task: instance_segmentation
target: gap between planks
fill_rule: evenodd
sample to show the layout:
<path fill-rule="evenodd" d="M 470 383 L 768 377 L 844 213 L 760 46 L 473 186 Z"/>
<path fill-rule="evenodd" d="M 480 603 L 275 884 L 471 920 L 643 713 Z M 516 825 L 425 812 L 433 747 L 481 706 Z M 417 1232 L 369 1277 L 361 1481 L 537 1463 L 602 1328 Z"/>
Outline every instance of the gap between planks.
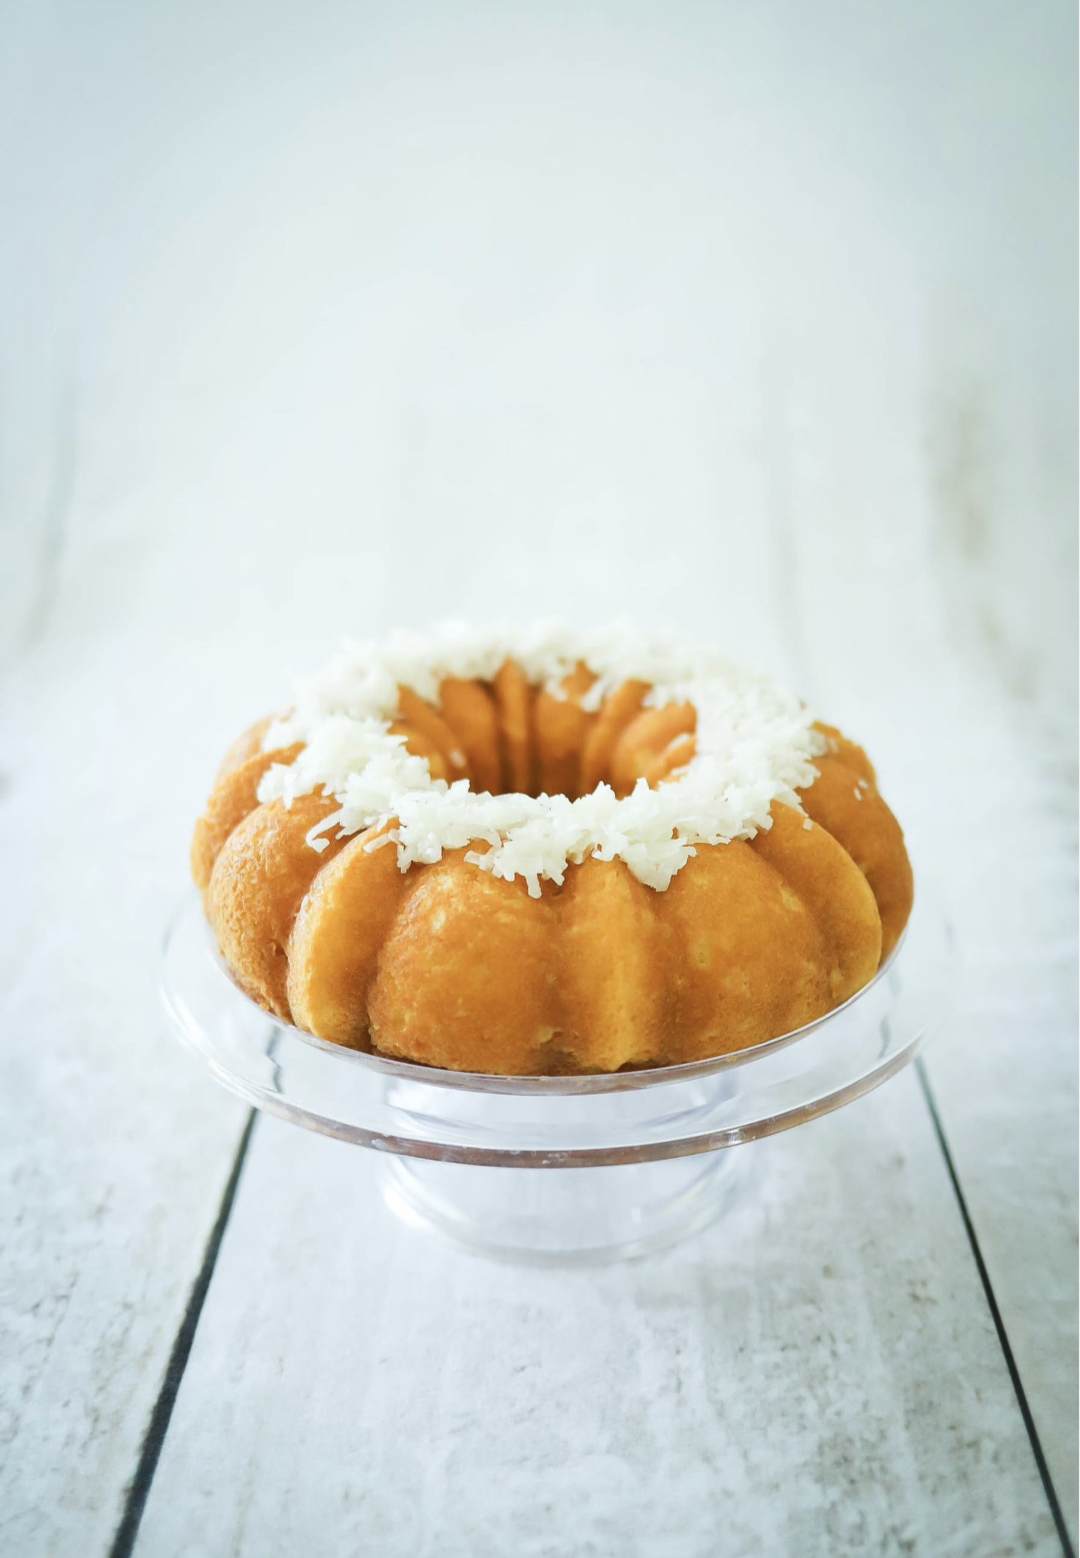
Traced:
<path fill-rule="evenodd" d="M 109 1558 L 131 1558 L 169 1425 L 236 1196 L 255 1126 L 257 1111 L 253 1108 L 249 1112 L 222 1196 L 217 1216 L 206 1244 L 201 1264 L 172 1347 L 162 1382 L 143 1440 L 135 1473 L 127 1491 L 123 1513 L 110 1549 Z"/>
<path fill-rule="evenodd" d="M 1069 1536 L 1062 1511 L 997 1301 L 937 1108 L 922 1057 L 914 1062 L 920 1089 L 927 1106 L 987 1302 L 1042 1483 L 1062 1546 L 1065 1558 L 1076 1558 Z"/>

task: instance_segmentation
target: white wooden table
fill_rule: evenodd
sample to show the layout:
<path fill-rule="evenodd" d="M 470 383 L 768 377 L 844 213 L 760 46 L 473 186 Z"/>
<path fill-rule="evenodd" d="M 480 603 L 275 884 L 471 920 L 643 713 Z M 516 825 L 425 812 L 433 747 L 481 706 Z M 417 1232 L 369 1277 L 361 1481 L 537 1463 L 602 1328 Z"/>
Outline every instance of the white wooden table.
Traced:
<path fill-rule="evenodd" d="M 264 9 L 259 16 L 130 7 L 8 13 L 4 57 L 11 136 L 0 165 L 12 233 L 0 259 L 0 427 L 0 857 L 4 870 L 0 972 L 0 1554 L 149 1555 L 501 1555 L 1058 1554 L 1077 1545 L 1074 363 L 1071 354 L 1071 14 L 1062 6 L 987 9 L 965 2 L 947 10 L 773 7 L 629 15 Z M 364 1153 L 244 1113 L 167 1034 L 154 987 L 161 929 L 185 881 L 187 836 L 222 748 L 343 634 L 421 625 L 450 611 L 479 621 L 528 613 L 583 623 L 616 615 L 711 641 L 785 678 L 869 746 L 909 836 L 917 872 L 948 900 L 964 959 L 953 1018 L 923 1064 L 837 1116 L 751 1149 L 753 1192 L 705 1235 L 655 1258 L 608 1268 L 540 1271 L 485 1262 L 393 1220 Z"/>

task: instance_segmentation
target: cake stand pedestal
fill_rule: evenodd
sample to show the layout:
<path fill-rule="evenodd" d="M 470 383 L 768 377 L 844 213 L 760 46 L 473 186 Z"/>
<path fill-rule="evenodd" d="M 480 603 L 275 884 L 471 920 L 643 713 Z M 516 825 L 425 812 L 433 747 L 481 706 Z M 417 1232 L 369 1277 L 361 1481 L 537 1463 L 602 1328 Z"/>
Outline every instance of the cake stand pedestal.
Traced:
<path fill-rule="evenodd" d="M 442 1233 L 482 1254 L 533 1264 L 590 1264 L 639 1256 L 674 1243 L 706 1227 L 730 1205 L 740 1178 L 741 1158 L 734 1153 L 718 1152 L 701 1156 L 588 1169 L 565 1169 L 554 1175 L 542 1169 L 517 1169 L 508 1183 L 506 1170 L 395 1157 L 383 1167 L 385 1201 L 404 1221 Z"/>
<path fill-rule="evenodd" d="M 274 1019 L 237 989 L 221 961 L 195 894 L 183 900 L 166 935 L 161 980 L 164 1003 L 181 1036 L 221 1083 L 256 1107 L 313 1130 L 386 1154 L 384 1193 L 395 1212 L 486 1254 L 533 1262 L 581 1262 L 638 1256 L 696 1232 L 727 1208 L 748 1178 L 743 1155 L 729 1149 L 801 1124 L 858 1098 L 896 1073 L 913 1057 L 944 1009 L 951 959 L 950 935 L 941 915 L 922 894 L 902 943 L 868 987 L 828 1017 L 749 1051 L 686 1065 L 592 1076 L 512 1078 L 442 1071 L 335 1046 Z"/>

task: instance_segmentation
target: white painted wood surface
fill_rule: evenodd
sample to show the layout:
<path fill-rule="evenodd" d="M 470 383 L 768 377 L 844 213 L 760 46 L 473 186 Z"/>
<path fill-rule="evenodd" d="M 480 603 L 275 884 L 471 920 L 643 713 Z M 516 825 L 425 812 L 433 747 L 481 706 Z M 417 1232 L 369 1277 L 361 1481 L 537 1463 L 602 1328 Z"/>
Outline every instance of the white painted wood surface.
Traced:
<path fill-rule="evenodd" d="M 1061 525 L 1041 556 L 1046 591 L 1011 625 L 1016 603 L 1008 576 L 1021 447 L 1000 449 L 980 491 L 970 470 L 967 490 L 944 493 L 918 452 L 918 397 L 877 390 L 852 362 L 842 404 L 849 437 L 841 442 L 816 407 L 811 383 L 788 386 L 790 502 L 799 522 L 792 543 L 792 609 L 815 698 L 867 741 L 915 851 L 946 883 L 961 954 L 960 991 L 951 1034 L 926 1057 L 927 1069 L 1037 1426 L 1076 1542 L 1078 1442 L 1076 1338 L 1069 1319 L 1077 1305 L 1076 1198 L 1077 1103 L 1075 732 L 1068 678 L 1075 675 L 1075 623 L 1054 610 L 1051 574 L 1056 568 L 1075 582 Z M 871 524 L 848 489 L 868 491 L 872 473 L 880 483 Z M 936 430 L 939 442 L 959 435 L 947 425 Z"/>
<path fill-rule="evenodd" d="M 234 1102 L 205 1088 L 163 1033 L 154 969 L 187 829 L 180 817 L 191 788 L 169 764 L 170 734 L 157 691 L 128 663 L 118 680 L 116 662 L 57 631 L 45 649 L 8 676 L 2 704 L 4 789 L 0 804 L 0 848 L 6 897 L 0 973 L 4 1039 L 0 1062 L 0 1548 L 5 1554 L 105 1552 L 122 1515 L 124 1495 L 231 1163 L 243 1113 Z"/>
<path fill-rule="evenodd" d="M 321 8 L 220 13 L 122 6 L 5 12 L 0 187 L 17 241 L 0 245 L 0 710 L 3 1050 L 0 1551 L 83 1555 L 108 1550 L 243 1119 L 164 1039 L 152 989 L 156 939 L 183 875 L 188 824 L 224 743 L 347 630 L 547 610 L 576 621 L 614 612 L 711 638 L 803 687 L 871 747 L 916 851 L 953 902 L 967 970 L 956 1023 L 927 1063 L 943 1126 L 1058 1497 L 1076 1542 L 1075 606 L 1071 11 L 1061 7 L 798 8 L 561 17 Z M 1055 1552 L 1047 1504 L 926 1110 L 910 1077 L 845 1116 L 779 1144 L 762 1196 L 696 1246 L 621 1272 L 518 1274 L 463 1258 L 387 1221 L 362 1156 L 259 1125 L 140 1532 L 140 1552 L 396 1552 L 514 1550 L 645 1551 Z"/>
<path fill-rule="evenodd" d="M 494 1558 L 509 1552 L 707 1558 L 713 1555 L 1030 1552 L 1060 1551 L 915 1076 L 910 1073 L 856 1107 L 751 1153 L 759 1184 L 754 1197 L 707 1233 L 663 1256 L 611 1268 L 552 1270 L 499 1266 L 403 1228 L 381 1205 L 373 1183 L 378 1161 L 263 1120 L 257 1128 L 231 1230 L 179 1399 L 136 1551 L 143 1558 L 174 1553 L 182 1541 L 203 1553 L 412 1553 Z"/>

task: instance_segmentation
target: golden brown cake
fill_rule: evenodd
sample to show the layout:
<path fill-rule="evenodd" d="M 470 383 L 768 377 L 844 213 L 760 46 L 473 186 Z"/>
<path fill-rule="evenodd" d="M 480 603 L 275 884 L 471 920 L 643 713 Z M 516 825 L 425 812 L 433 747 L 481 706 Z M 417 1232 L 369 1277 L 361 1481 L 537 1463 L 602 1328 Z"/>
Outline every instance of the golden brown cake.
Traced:
<path fill-rule="evenodd" d="M 437 1067 L 510 1075 L 606 1072 L 692 1061 L 753 1047 L 823 1016 L 864 987 L 901 936 L 913 901 L 912 875 L 899 825 L 880 796 L 867 754 L 785 692 L 716 658 L 610 635 L 590 641 L 550 632 L 480 636 L 451 628 L 426 641 L 400 636 L 383 646 L 348 645 L 326 671 L 300 687 L 287 715 L 256 724 L 230 748 L 192 842 L 192 870 L 221 951 L 238 985 L 271 1013 L 327 1040 Z"/>

